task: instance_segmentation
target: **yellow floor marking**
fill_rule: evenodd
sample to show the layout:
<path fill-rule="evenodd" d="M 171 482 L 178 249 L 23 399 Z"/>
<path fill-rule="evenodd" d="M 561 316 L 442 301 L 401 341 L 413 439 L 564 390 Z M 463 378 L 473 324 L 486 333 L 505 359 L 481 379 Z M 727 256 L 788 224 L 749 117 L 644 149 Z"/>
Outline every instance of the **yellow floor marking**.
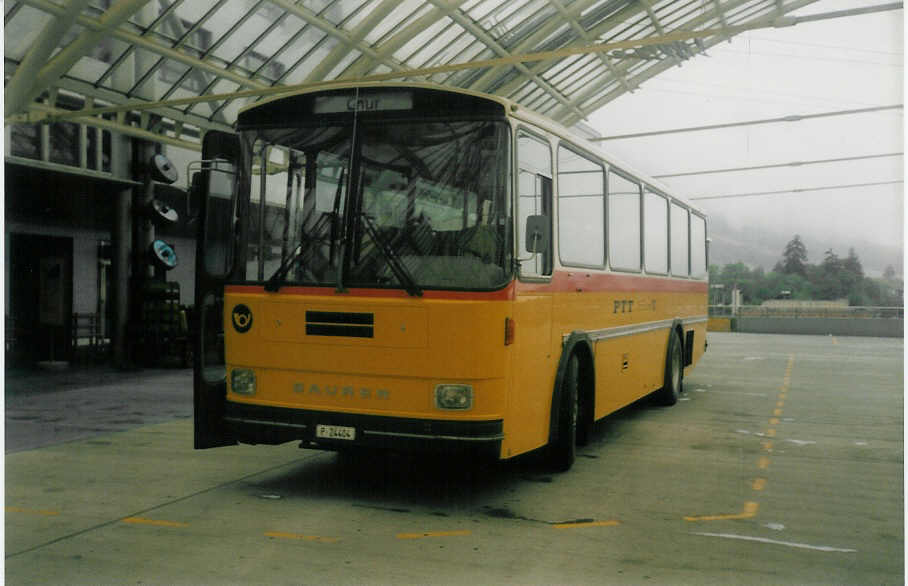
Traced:
<path fill-rule="evenodd" d="M 694 516 L 684 517 L 684 520 L 689 521 L 709 521 L 726 520 L 747 519 L 756 516 L 759 508 L 759 504 L 755 502 L 746 502 L 741 513 L 725 515 L 699 516 Z"/>
<path fill-rule="evenodd" d="M 834 345 L 838 344 L 837 339 L 835 336 L 832 336 L 832 342 Z"/>
<path fill-rule="evenodd" d="M 8 506 L 4 508 L 6 513 L 18 513 L 33 514 L 47 516 L 55 516 L 60 514 L 59 512 L 50 510 L 37 510 L 15 507 Z"/>
<path fill-rule="evenodd" d="M 138 517 L 129 517 L 122 519 L 122 522 L 133 524 L 140 524 L 165 527 L 188 527 L 189 523 L 185 523 L 163 520 L 157 520 Z"/>
<path fill-rule="evenodd" d="M 301 540 L 314 542 L 327 543 L 336 543 L 340 541 L 340 538 L 307 535 L 283 532 L 272 531 L 264 534 L 267 537 Z"/>
<path fill-rule="evenodd" d="M 770 437 L 775 437 L 776 434 L 776 430 L 774 429 L 768 429 L 766 433 L 767 436 Z"/>
<path fill-rule="evenodd" d="M 768 457 L 763 456 L 759 458 L 758 463 L 757 465 L 759 469 L 764 470 L 768 468 L 770 463 L 770 461 Z"/>
<path fill-rule="evenodd" d="M 602 527 L 617 526 L 621 524 L 620 521 L 614 520 L 608 520 L 606 521 L 591 521 L 585 522 L 561 523 L 550 525 L 555 529 L 567 529 L 589 527 Z"/>
<path fill-rule="evenodd" d="M 777 408 L 781 408 L 784 407 L 784 403 L 785 403 L 784 399 L 781 399 L 781 398 L 777 401 L 776 406 Z"/>
<path fill-rule="evenodd" d="M 774 417 L 769 419 L 769 424 L 772 425 L 778 425 L 779 423 L 779 419 L 776 417 Z"/>
<path fill-rule="evenodd" d="M 760 491 L 764 489 L 768 480 L 764 478 L 757 478 L 753 480 L 752 488 L 756 491 Z"/>
<path fill-rule="evenodd" d="M 440 531 L 416 533 L 400 533 L 396 535 L 397 539 L 417 539 L 435 537 L 462 536 L 467 536 L 471 535 L 471 531 L 467 530 L 455 530 L 453 531 Z"/>
<path fill-rule="evenodd" d="M 776 416 L 781 416 L 783 412 L 783 410 L 779 408 L 778 408 L 774 410 L 773 414 Z"/>
<path fill-rule="evenodd" d="M 766 440 L 762 442 L 762 446 L 765 451 L 770 452 L 772 451 L 773 443 L 773 442 L 769 440 Z"/>

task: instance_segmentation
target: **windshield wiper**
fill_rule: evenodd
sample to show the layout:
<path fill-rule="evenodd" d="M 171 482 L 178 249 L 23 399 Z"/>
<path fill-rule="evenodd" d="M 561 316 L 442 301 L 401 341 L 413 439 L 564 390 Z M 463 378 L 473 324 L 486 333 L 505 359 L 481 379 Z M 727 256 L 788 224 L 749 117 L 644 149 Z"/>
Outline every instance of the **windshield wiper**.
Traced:
<path fill-rule="evenodd" d="M 286 276 L 289 272 L 290 268 L 300 259 L 305 251 L 303 249 L 303 242 L 301 241 L 294 250 L 292 254 L 287 258 L 273 275 L 266 282 L 264 286 L 265 291 L 272 292 L 277 292 L 284 283 Z"/>
<path fill-rule="evenodd" d="M 303 231 L 300 235 L 300 242 L 293 251 L 284 261 L 274 274 L 266 282 L 264 286 L 265 290 L 269 292 L 274 292 L 278 291 L 285 281 L 285 279 L 290 270 L 310 249 L 303 245 L 312 241 L 308 234 Z M 319 219 L 312 227 L 310 233 L 316 235 L 321 234 L 324 226 L 333 214 L 325 213 Z M 305 226 L 301 229 L 305 231 Z"/>
<path fill-rule="evenodd" d="M 412 296 L 422 296 L 423 292 L 416 282 L 412 275 L 395 251 L 383 240 L 380 237 L 371 217 L 365 213 L 361 213 L 361 217 L 366 231 L 386 260 L 393 273 L 398 280 L 404 287 L 408 294 Z"/>

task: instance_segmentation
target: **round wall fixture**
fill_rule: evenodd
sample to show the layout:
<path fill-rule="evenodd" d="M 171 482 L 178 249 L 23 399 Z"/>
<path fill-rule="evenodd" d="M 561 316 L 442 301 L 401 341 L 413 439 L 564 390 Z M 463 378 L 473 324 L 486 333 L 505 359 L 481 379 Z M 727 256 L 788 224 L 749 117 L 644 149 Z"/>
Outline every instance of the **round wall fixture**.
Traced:
<path fill-rule="evenodd" d="M 176 167 L 164 154 L 155 154 L 152 158 L 150 163 L 152 178 L 156 181 L 171 184 L 175 182 L 178 178 L 178 172 Z"/>
<path fill-rule="evenodd" d="M 178 259 L 174 247 L 162 240 L 158 239 L 153 241 L 150 246 L 153 263 L 157 266 L 166 270 L 170 270 L 176 267 L 178 263 Z"/>

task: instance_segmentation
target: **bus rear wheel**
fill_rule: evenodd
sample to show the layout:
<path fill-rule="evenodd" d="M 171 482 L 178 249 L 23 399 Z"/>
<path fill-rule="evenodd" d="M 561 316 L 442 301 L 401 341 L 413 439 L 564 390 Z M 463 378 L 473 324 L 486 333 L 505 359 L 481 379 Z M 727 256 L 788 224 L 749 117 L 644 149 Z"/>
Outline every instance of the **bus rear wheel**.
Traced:
<path fill-rule="evenodd" d="M 683 389 L 683 379 L 682 350 L 680 338 L 676 330 L 672 330 L 669 339 L 668 348 L 666 359 L 663 387 L 657 391 L 656 398 L 659 403 L 666 406 L 670 406 L 676 404 Z"/>
<path fill-rule="evenodd" d="M 570 469 L 575 461 L 576 453 L 579 405 L 578 400 L 579 372 L 579 360 L 575 354 L 569 360 L 566 368 L 560 394 L 557 419 L 557 439 L 548 446 L 548 463 L 553 470 L 562 472 Z"/>

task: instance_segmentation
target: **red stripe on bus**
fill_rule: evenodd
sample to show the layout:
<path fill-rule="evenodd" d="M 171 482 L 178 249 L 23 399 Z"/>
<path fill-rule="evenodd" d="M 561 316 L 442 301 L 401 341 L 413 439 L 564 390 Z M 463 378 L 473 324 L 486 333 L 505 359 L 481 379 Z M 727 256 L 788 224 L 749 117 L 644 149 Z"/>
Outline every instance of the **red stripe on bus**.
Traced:
<path fill-rule="evenodd" d="M 310 287 L 284 286 L 275 295 L 329 296 L 334 297 L 389 298 L 405 299 L 412 298 L 405 290 L 396 289 L 349 288 L 345 293 L 339 293 L 334 288 L 320 287 Z M 513 300 L 515 296 L 515 283 L 513 282 L 503 289 L 485 292 L 438 290 L 424 290 L 421 298 L 428 299 L 460 300 L 477 301 L 500 301 Z M 259 294 L 264 293 L 264 287 L 260 285 L 228 285 L 224 287 L 226 293 L 247 294 Z"/>
<path fill-rule="evenodd" d="M 483 301 L 500 301 L 513 300 L 518 293 L 609 292 L 633 292 L 638 291 L 688 293 L 707 293 L 708 282 L 670 278 L 610 273 L 596 273 L 581 271 L 557 271 L 549 282 L 513 282 L 501 290 L 484 292 L 431 290 L 423 290 L 423 298 L 428 299 Z M 407 299 L 409 295 L 405 290 L 395 289 L 351 288 L 345 293 L 339 293 L 331 287 L 316 287 L 284 286 L 275 295 L 291 295 Z M 262 285 L 227 285 L 224 290 L 229 293 L 261 294 L 265 292 Z"/>
<path fill-rule="evenodd" d="M 609 291 L 626 292 L 644 291 L 651 292 L 706 293 L 708 289 L 708 283 L 704 281 L 699 281 L 671 278 L 609 273 L 596 273 L 584 271 L 556 271 L 549 283 L 518 282 L 517 293 L 554 293 L 577 292 L 605 292 Z"/>

